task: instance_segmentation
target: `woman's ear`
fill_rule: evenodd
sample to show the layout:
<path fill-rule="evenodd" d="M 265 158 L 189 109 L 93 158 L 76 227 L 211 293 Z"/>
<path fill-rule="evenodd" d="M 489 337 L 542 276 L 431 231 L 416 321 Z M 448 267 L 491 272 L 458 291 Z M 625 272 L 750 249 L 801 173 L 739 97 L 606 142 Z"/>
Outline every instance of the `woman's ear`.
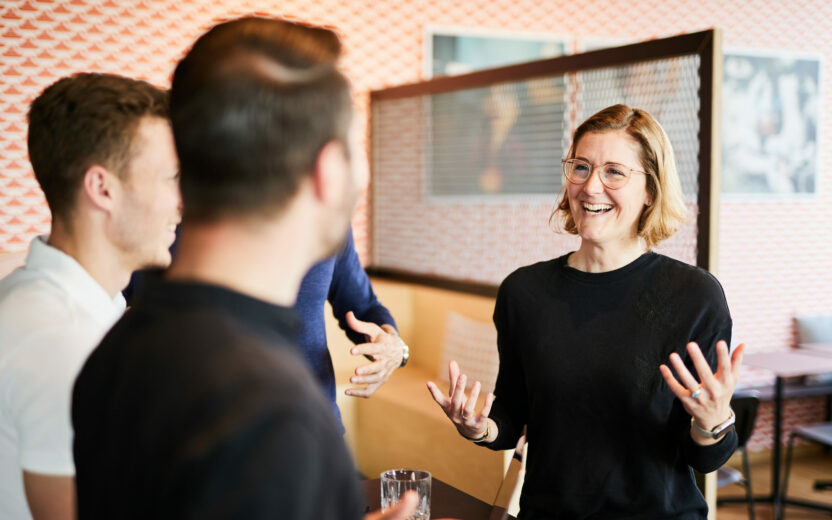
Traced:
<path fill-rule="evenodd" d="M 644 203 L 646 207 L 651 207 L 654 203 L 657 190 L 657 186 L 655 184 L 651 184 L 649 179 L 646 191 L 645 199 L 645 203 Z"/>

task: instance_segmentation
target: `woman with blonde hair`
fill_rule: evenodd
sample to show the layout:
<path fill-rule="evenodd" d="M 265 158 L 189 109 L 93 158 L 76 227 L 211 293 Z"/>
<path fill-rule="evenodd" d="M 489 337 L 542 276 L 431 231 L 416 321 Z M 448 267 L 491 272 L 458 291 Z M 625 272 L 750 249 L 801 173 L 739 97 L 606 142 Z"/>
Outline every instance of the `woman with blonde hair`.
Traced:
<path fill-rule="evenodd" d="M 709 272 L 651 251 L 653 246 L 674 234 L 686 216 L 671 145 L 660 125 L 645 111 L 618 104 L 594 114 L 577 128 L 567 159 L 563 160 L 564 192 L 552 218 L 561 217 L 564 229 L 582 238 L 578 250 L 558 258 L 517 269 L 502 282 L 493 316 L 497 328 L 500 366 L 494 394 L 487 395 L 481 410 L 475 411 L 481 383 L 475 382 L 466 394 L 467 378 L 452 361 L 448 396 L 429 381 L 431 394 L 464 437 L 494 450 L 514 448 L 525 427 L 529 445 L 526 477 L 521 496 L 521 519 L 556 518 L 706 518 L 707 506 L 695 483 L 692 468 L 706 473 L 717 469 L 732 455 L 737 443 L 730 401 L 739 374 L 743 345 L 729 353 L 732 322 L 721 285 Z"/>

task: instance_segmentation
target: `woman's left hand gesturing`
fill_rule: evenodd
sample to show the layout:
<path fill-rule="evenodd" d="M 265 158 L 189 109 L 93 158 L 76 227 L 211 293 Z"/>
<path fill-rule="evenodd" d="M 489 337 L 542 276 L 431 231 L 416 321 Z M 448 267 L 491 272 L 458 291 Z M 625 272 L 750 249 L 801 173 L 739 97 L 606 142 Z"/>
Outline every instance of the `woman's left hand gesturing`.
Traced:
<path fill-rule="evenodd" d="M 696 343 L 692 342 L 687 344 L 688 353 L 699 377 L 699 381 L 691 374 L 680 356 L 676 353 L 670 354 L 670 363 L 678 376 L 678 381 L 666 364 L 661 364 L 660 370 L 670 389 L 682 403 L 686 411 L 691 415 L 698 426 L 705 430 L 709 431 L 730 418 L 730 401 L 738 380 L 745 344 L 738 345 L 731 355 L 725 341 L 720 340 L 716 345 L 718 364 L 716 373 L 712 372 L 710 366 Z M 698 435 L 691 431 L 694 441 L 702 445 L 715 443 L 719 441 Z"/>

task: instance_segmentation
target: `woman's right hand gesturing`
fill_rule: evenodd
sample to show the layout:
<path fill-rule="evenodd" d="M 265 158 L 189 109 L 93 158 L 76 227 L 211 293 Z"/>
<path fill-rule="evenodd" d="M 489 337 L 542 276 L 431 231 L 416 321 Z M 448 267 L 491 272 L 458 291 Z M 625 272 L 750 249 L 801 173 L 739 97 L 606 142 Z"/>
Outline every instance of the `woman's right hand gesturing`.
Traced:
<path fill-rule="evenodd" d="M 459 373 L 459 365 L 452 360 L 449 364 L 449 395 L 445 395 L 434 382 L 427 382 L 427 386 L 433 398 L 442 408 L 445 413 L 455 426 L 461 435 L 471 440 L 484 440 L 486 435 L 493 440 L 496 436 L 496 425 L 488 417 L 495 396 L 490 392 L 486 395 L 484 404 L 480 412 L 476 412 L 475 408 L 481 388 L 481 384 L 478 380 L 472 385 L 470 395 L 465 395 L 467 376 Z"/>

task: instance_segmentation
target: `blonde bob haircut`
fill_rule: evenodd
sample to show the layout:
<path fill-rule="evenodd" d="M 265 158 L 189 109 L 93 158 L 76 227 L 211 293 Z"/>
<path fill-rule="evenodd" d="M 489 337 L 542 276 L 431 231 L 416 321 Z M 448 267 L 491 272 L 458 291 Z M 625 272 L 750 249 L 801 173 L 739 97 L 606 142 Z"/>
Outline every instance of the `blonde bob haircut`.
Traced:
<path fill-rule="evenodd" d="M 567 158 L 574 158 L 578 142 L 586 133 L 624 130 L 639 143 L 641 149 L 640 158 L 643 169 L 647 174 L 647 188 L 650 202 L 643 210 L 638 223 L 637 233 L 645 242 L 651 248 L 674 234 L 687 218 L 687 210 L 684 203 L 671 143 L 659 123 L 646 111 L 620 104 L 605 108 L 591 116 L 576 129 Z M 550 223 L 559 215 L 562 220 L 563 229 L 572 234 L 577 234 L 577 228 L 571 213 L 565 185 L 561 199 L 552 213 Z"/>

